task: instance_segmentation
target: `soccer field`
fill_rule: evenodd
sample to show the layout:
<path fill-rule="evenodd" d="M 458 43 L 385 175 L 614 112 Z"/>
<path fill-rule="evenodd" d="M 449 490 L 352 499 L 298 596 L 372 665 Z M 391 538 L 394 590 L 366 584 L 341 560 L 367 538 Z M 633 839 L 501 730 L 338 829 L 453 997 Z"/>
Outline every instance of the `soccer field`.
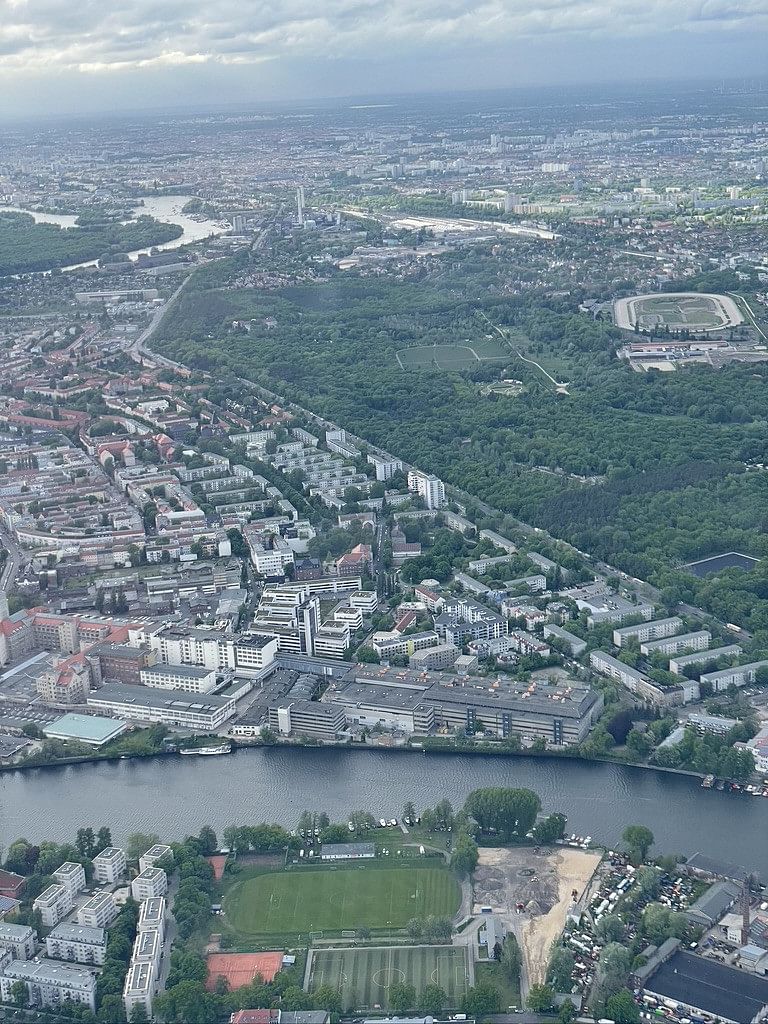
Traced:
<path fill-rule="evenodd" d="M 482 338 L 470 345 L 451 345 L 447 344 L 426 346 L 417 346 L 399 350 L 397 354 L 397 360 L 403 369 L 415 370 L 436 369 L 451 371 L 458 371 L 474 368 L 488 361 L 498 361 L 509 358 L 509 352 L 496 340 Z"/>
<path fill-rule="evenodd" d="M 373 928 L 402 928 L 412 918 L 424 918 L 431 915 L 452 917 L 459 905 L 459 887 L 452 874 L 444 868 L 416 867 L 412 868 L 350 868 L 302 870 L 266 873 L 235 883 L 224 898 L 223 907 L 228 926 L 244 935 L 293 934 Z"/>
<path fill-rule="evenodd" d="M 467 947 L 443 946 L 402 947 L 312 950 L 308 990 L 313 991 L 323 985 L 328 985 L 341 992 L 344 1010 L 372 1010 L 378 1008 L 388 1010 L 388 993 L 393 985 L 399 983 L 413 984 L 418 997 L 428 984 L 437 984 L 446 992 L 448 1008 L 457 1008 L 469 985 Z"/>

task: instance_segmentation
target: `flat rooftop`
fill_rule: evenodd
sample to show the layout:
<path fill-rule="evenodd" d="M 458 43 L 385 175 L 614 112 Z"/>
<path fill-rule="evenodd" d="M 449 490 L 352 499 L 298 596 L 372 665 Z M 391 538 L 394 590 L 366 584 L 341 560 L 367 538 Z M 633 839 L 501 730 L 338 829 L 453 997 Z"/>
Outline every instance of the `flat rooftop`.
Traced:
<path fill-rule="evenodd" d="M 232 703 L 232 698 L 223 697 L 213 694 L 206 694 L 203 699 L 193 694 L 185 696 L 181 691 L 170 689 L 110 685 L 91 692 L 88 698 L 88 704 L 94 703 L 97 707 L 99 702 L 105 702 L 130 706 L 194 711 L 202 713 L 216 711 Z"/>
<path fill-rule="evenodd" d="M 49 738 L 78 741 L 97 746 L 101 746 L 122 733 L 127 726 L 124 722 L 97 716 L 90 716 L 73 713 L 69 713 L 42 728 L 44 734 Z"/>
<path fill-rule="evenodd" d="M 654 994 L 675 1000 L 706 1012 L 743 1024 L 749 1024 L 768 1003 L 768 978 L 762 978 L 749 972 L 728 967 L 715 961 L 695 956 L 689 953 L 678 952 L 658 970 L 646 984 L 646 990 Z"/>

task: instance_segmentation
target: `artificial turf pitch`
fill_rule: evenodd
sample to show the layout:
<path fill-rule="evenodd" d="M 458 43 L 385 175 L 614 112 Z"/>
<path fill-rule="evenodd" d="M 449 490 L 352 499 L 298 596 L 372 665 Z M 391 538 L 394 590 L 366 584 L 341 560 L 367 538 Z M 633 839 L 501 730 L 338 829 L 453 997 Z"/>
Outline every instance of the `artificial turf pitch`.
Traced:
<path fill-rule="evenodd" d="M 404 868 L 320 869 L 265 873 L 235 883 L 224 898 L 224 910 L 229 927 L 244 935 L 297 934 L 336 932 L 344 930 L 402 928 L 411 919 L 432 916 L 453 916 L 459 905 L 459 887 L 452 874 L 443 868 L 422 867 Z"/>
<path fill-rule="evenodd" d="M 428 984 L 437 984 L 446 992 L 448 1008 L 458 1008 L 469 985 L 467 948 L 463 946 L 417 946 L 412 947 L 377 947 L 311 950 L 308 988 L 310 992 L 327 985 L 341 993 L 343 1008 L 347 1010 L 389 1009 L 388 996 L 392 986 L 398 983 L 413 984 L 418 997 Z"/>

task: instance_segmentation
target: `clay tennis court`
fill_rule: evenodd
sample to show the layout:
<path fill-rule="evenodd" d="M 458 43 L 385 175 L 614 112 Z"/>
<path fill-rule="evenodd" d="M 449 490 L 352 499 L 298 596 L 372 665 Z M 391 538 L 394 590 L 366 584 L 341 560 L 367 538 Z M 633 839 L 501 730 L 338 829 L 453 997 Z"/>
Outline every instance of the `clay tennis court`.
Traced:
<path fill-rule="evenodd" d="M 210 954 L 207 959 L 208 973 L 205 987 L 210 991 L 214 991 L 218 976 L 226 978 L 230 991 L 250 983 L 258 974 L 266 982 L 271 982 L 282 967 L 283 952 L 265 952 L 256 954 L 236 953 L 218 953 Z"/>

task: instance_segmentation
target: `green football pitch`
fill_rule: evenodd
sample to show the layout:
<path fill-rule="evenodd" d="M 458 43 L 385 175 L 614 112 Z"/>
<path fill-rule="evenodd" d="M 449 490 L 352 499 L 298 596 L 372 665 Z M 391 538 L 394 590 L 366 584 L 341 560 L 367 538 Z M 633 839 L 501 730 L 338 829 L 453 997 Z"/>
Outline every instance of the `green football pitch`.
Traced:
<path fill-rule="evenodd" d="M 418 997 L 428 984 L 437 984 L 446 992 L 448 1007 L 457 1008 L 469 985 L 467 947 L 441 946 L 402 947 L 312 950 L 309 971 L 308 991 L 313 991 L 326 984 L 341 992 L 344 1010 L 388 1010 L 388 995 L 392 986 L 398 983 L 413 984 Z"/>
<path fill-rule="evenodd" d="M 243 935 L 294 934 L 367 928 L 402 928 L 412 918 L 424 918 L 431 915 L 453 917 L 459 905 L 459 887 L 451 872 L 442 868 L 350 868 L 302 870 L 261 874 L 235 883 L 224 897 L 223 908 L 228 926 Z"/>

